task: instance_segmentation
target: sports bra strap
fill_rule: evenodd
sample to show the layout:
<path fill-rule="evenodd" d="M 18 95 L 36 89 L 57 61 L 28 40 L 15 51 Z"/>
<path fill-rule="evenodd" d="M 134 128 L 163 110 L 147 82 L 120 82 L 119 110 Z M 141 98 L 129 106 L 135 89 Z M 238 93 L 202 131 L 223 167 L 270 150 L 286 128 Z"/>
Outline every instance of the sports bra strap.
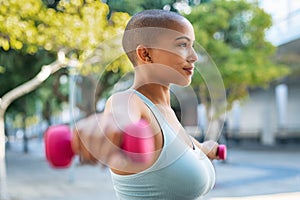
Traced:
<path fill-rule="evenodd" d="M 139 96 L 142 100 L 152 112 L 157 120 L 161 128 L 165 126 L 166 122 L 165 118 L 164 117 L 159 110 L 155 104 L 149 99 L 141 93 L 138 91 L 134 89 L 129 89 Z"/>

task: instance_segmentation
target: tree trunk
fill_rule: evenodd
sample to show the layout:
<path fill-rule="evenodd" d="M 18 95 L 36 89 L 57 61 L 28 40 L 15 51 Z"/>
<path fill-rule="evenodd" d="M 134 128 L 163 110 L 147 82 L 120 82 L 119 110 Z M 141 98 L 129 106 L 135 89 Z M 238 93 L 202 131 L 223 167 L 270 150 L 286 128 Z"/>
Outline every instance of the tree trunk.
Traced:
<path fill-rule="evenodd" d="M 24 113 L 22 113 L 22 122 L 23 138 L 23 151 L 26 155 L 27 154 L 29 150 L 28 147 L 28 143 L 29 141 L 27 132 L 26 127 L 26 114 Z"/>
<path fill-rule="evenodd" d="M 5 154 L 5 132 L 4 134 L 5 129 L 4 120 L 4 111 L 2 110 L 0 110 L 0 200 L 7 200 L 8 198 L 7 190 L 6 175 L 6 171 Z"/>
<path fill-rule="evenodd" d="M 5 151 L 5 128 L 4 121 L 5 113 L 8 107 L 13 101 L 22 96 L 34 90 L 40 85 L 51 75 L 60 69 L 65 66 L 65 63 L 61 62 L 58 60 L 48 65 L 43 66 L 41 70 L 35 77 L 19 86 L 15 88 L 8 92 L 0 98 L 0 200 L 6 200 L 8 199 L 8 195 L 6 178 L 6 174 Z"/>
<path fill-rule="evenodd" d="M 52 125 L 51 124 L 51 117 L 52 113 L 51 106 L 50 104 L 52 103 L 48 100 L 46 100 L 43 107 L 42 116 L 45 121 L 46 119 L 47 125 L 48 126 Z"/>

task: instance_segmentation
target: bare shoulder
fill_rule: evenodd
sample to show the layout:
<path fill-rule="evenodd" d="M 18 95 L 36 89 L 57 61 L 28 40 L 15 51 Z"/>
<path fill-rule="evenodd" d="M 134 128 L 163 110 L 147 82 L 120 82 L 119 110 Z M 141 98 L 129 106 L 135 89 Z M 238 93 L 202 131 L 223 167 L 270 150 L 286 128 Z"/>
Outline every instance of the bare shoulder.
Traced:
<path fill-rule="evenodd" d="M 143 118 L 144 114 L 145 106 L 142 101 L 134 92 L 130 90 L 125 90 L 127 91 L 118 92 L 114 94 L 108 99 L 105 107 L 104 114 L 108 114 L 113 115 L 113 116 L 117 121 L 121 121 L 125 123 L 125 124 L 129 124 Z"/>
<path fill-rule="evenodd" d="M 139 96 L 135 92 L 131 90 L 127 90 L 127 91 L 116 93 L 108 99 L 105 111 L 108 114 L 113 115 L 114 120 L 118 123 L 119 127 L 124 127 L 129 124 L 136 122 L 141 119 L 145 119 L 150 125 L 150 127 L 154 136 L 154 141 L 155 151 L 152 158 L 150 162 L 140 164 L 132 162 L 128 164 L 128 170 L 121 170 L 110 168 L 114 173 L 124 175 L 133 174 L 144 170 L 150 167 L 158 158 L 160 154 L 161 150 L 163 146 L 163 139 L 161 131 L 158 123 L 155 117 L 151 111 Z"/>
<path fill-rule="evenodd" d="M 152 112 L 139 96 L 132 90 L 127 90 L 125 91 L 119 92 L 114 94 L 108 99 L 105 110 L 105 113 L 108 113 L 114 116 L 114 117 L 119 123 L 122 122 L 122 125 L 130 124 L 137 121 L 142 118 L 149 122 L 152 128 L 155 133 L 160 132 L 160 128 L 158 123 L 155 117 Z"/>

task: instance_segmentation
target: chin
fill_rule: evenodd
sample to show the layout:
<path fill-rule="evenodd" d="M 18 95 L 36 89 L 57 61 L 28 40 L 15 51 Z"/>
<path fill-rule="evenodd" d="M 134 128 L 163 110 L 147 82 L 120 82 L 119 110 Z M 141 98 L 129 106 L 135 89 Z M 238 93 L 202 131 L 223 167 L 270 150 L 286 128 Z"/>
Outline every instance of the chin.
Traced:
<path fill-rule="evenodd" d="M 174 84 L 182 87 L 186 87 L 190 85 L 191 83 L 191 79 L 184 79 L 186 80 L 181 80 L 174 83 Z"/>

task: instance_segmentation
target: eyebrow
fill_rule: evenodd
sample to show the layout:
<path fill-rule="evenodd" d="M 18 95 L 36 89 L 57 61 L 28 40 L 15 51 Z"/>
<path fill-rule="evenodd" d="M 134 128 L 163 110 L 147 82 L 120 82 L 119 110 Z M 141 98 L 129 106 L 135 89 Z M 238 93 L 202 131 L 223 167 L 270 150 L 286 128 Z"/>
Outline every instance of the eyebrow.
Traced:
<path fill-rule="evenodd" d="M 189 41 L 191 41 L 191 39 L 185 36 L 181 36 L 175 39 L 177 41 L 178 40 L 185 39 Z"/>

